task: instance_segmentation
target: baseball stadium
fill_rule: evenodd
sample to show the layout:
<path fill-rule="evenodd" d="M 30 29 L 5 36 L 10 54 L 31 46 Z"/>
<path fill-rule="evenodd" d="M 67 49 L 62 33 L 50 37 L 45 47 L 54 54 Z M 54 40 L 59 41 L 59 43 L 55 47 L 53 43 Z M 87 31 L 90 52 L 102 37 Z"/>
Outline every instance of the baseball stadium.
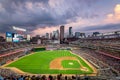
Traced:
<path fill-rule="evenodd" d="M 108 33 L 107 37 L 109 36 L 110 38 L 105 38 L 99 39 L 101 36 L 86 38 L 67 38 L 62 41 L 60 40 L 53 39 L 49 39 L 37 36 L 30 39 L 30 35 L 26 35 L 26 38 L 23 38 L 25 34 L 25 29 L 18 28 L 14 26 L 13 25 L 13 29 L 17 32 L 16 33 L 8 32 L 6 32 L 6 40 L 2 40 L 4 41 L 0 43 L 1 52 L 0 55 L 0 80 L 22 80 L 48 80 L 46 79 L 55 80 L 105 80 L 119 80 L 120 72 L 120 60 L 119 55 L 120 51 L 119 49 L 120 39 L 119 35 L 120 37 L 119 31 L 113 32 L 112 36 L 114 35 L 115 37 L 113 38 L 112 39 L 110 33 Z M 105 35 L 101 35 L 105 37 L 107 33 L 106 32 Z M 117 37 L 116 37 L 116 33 L 117 33 Z M 63 35 L 62 32 L 61 35 Z"/>
<path fill-rule="evenodd" d="M 0 80 L 120 80 L 120 0 L 0 0 Z"/>
<path fill-rule="evenodd" d="M 53 36 L 53 38 L 49 39 L 49 38 L 37 36 L 31 38 L 30 35 L 26 34 L 26 29 L 21 28 L 13 26 L 14 27 L 12 27 L 15 32 L 6 32 L 5 35 L 5 39 L 1 37 L 0 48 L 0 80 L 51 80 L 119 80 L 120 78 L 120 48 L 119 50 L 120 44 L 120 31 L 111 32 L 96 36 L 84 38 L 78 38 L 72 37 L 64 38 L 63 35 L 62 29 L 64 29 L 64 26 L 60 26 L 60 38 L 58 37 Z M 81 35 L 85 36 L 85 34 L 81 33 Z"/>
<path fill-rule="evenodd" d="M 35 78 L 39 77 L 39 79 L 43 79 L 49 77 L 47 78 L 57 79 L 61 78 L 63 80 L 67 77 L 68 79 L 72 79 L 80 78 L 80 80 L 87 80 L 85 79 L 94 80 L 99 80 L 97 79 L 104 80 L 110 80 L 108 79 L 110 76 L 110 79 L 117 80 L 117 79 L 118 78 L 114 79 L 115 77 L 107 75 L 107 74 L 116 75 L 116 78 L 119 74 L 119 71 L 117 70 L 120 67 L 116 66 L 110 69 L 106 63 L 107 62 L 102 62 L 104 59 L 105 58 L 101 55 L 107 55 L 99 52 L 97 51 L 99 50 L 93 49 L 93 46 L 88 48 L 85 46 L 82 45 L 86 43 L 80 42 L 83 40 L 79 39 L 81 40 L 74 41 L 68 45 L 69 44 L 54 44 L 48 43 L 44 45 L 45 44 L 35 44 L 26 42 L 12 43 L 5 43 L 3 44 L 11 45 L 11 44 L 23 46 L 19 49 L 17 49 L 9 51 L 8 52 L 6 55 L 5 53 L 0 56 L 1 65 L 0 69 L 1 75 L 18 77 L 19 78 L 31 78 L 31 80 L 34 76 Z M 81 44 L 80 45 L 76 44 L 76 42 Z M 98 59 L 103 59 L 99 61 L 98 60 Z M 97 53 L 98 55 L 95 54 Z M 111 73 L 106 73 L 109 72 Z M 7 62 L 4 62 L 5 61 Z"/>

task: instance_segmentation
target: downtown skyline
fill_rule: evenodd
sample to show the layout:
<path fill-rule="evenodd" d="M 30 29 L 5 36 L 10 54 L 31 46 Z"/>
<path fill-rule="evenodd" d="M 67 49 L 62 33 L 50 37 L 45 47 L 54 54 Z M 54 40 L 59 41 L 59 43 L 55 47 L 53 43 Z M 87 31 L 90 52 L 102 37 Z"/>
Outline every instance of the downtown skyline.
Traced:
<path fill-rule="evenodd" d="M 90 33 L 98 31 L 99 32 L 107 32 L 116 31 L 120 30 L 120 0 L 103 0 L 105 1 L 97 0 L 0 0 L 0 32 L 8 32 L 13 31 L 11 26 L 15 26 L 27 29 L 27 33 L 31 34 L 32 35 L 45 35 L 46 32 L 52 32 L 56 30 L 59 30 L 60 26 L 63 25 L 65 26 L 65 33 L 68 33 L 68 30 L 70 26 L 73 27 L 73 32 L 81 32 Z"/>

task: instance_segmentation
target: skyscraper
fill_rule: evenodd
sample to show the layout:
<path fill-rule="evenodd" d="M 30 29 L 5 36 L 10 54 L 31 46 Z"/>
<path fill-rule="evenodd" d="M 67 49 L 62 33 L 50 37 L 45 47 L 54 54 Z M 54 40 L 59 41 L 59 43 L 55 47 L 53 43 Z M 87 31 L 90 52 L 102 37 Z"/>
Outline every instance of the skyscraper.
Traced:
<path fill-rule="evenodd" d="M 85 33 L 80 33 L 80 38 L 85 38 L 86 37 Z"/>
<path fill-rule="evenodd" d="M 57 32 L 55 31 L 53 31 L 53 38 L 56 39 L 57 39 Z"/>
<path fill-rule="evenodd" d="M 73 37 L 72 31 L 72 27 L 69 27 L 69 37 Z"/>
<path fill-rule="evenodd" d="M 99 34 L 101 33 L 99 32 L 93 32 L 92 36 L 96 36 L 95 37 Z"/>
<path fill-rule="evenodd" d="M 55 30 L 57 31 L 53 31 L 53 38 L 57 40 L 59 40 L 59 30 Z"/>
<path fill-rule="evenodd" d="M 60 43 L 63 43 L 64 35 L 64 26 L 60 26 Z"/>
<path fill-rule="evenodd" d="M 57 30 L 57 38 L 59 41 L 59 30 Z"/>
<path fill-rule="evenodd" d="M 80 32 L 75 32 L 75 37 L 78 38 L 80 37 Z"/>
<path fill-rule="evenodd" d="M 49 33 L 46 33 L 46 38 L 49 39 Z"/>
<path fill-rule="evenodd" d="M 50 33 L 50 39 L 52 39 L 52 33 Z"/>

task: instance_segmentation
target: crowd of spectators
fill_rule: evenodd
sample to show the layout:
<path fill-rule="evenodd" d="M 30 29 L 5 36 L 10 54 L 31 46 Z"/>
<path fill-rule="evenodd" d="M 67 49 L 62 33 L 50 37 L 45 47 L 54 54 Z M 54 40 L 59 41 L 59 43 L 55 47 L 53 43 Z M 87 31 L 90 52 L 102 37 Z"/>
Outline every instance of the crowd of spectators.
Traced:
<path fill-rule="evenodd" d="M 108 80 L 106 79 L 100 79 L 96 77 L 97 78 L 93 77 L 86 76 L 74 75 L 64 75 L 60 74 L 56 75 L 58 74 L 54 75 L 43 75 L 45 74 L 41 75 L 37 74 L 39 75 L 30 75 L 32 74 L 28 75 L 28 74 L 21 75 L 14 72 L 9 69 L 0 69 L 0 73 L 2 73 L 2 75 L 0 75 L 0 80 Z"/>
<path fill-rule="evenodd" d="M 101 77 L 102 79 L 102 77 L 108 79 L 108 80 L 112 78 L 114 79 L 112 80 L 114 80 L 115 77 L 120 76 L 120 71 L 119 73 L 120 69 L 120 66 L 119 68 L 120 64 L 119 61 L 120 63 L 120 61 L 117 60 L 117 61 L 112 60 L 111 58 L 111 60 L 106 58 L 106 56 L 102 56 L 95 54 L 97 53 L 88 49 L 83 49 L 81 50 L 73 50 L 73 52 L 81 56 L 89 62 L 94 66 L 95 66 L 98 71 L 98 74 L 97 75 Z M 112 65 L 107 64 L 109 63 Z"/>
<path fill-rule="evenodd" d="M 105 53 L 115 57 L 120 58 L 120 53 L 119 55 L 120 51 L 120 39 L 106 39 L 108 40 L 104 39 L 103 40 L 101 39 L 98 40 L 94 39 L 81 39 L 77 41 L 76 44 L 78 45 L 79 43 L 79 46 L 92 49 L 102 51 L 100 52 L 105 52 Z"/>
<path fill-rule="evenodd" d="M 24 50 L 18 50 L 20 51 L 12 52 L 11 52 L 5 55 L 1 55 L 0 58 L 0 65 L 6 64 L 7 63 L 13 61 L 13 60 L 25 55 L 26 55 L 24 52 Z"/>
<path fill-rule="evenodd" d="M 18 75 L 18 74 L 13 71 L 10 69 L 8 69 L 0 68 L 0 80 L 9 80 L 11 79 L 7 79 L 10 77 Z"/>
<path fill-rule="evenodd" d="M 14 43 L 10 42 L 6 42 L 2 43 L 4 42 L 0 43 L 0 48 L 1 46 L 0 53 L 0 65 L 2 65 L 6 63 L 14 60 L 15 59 L 25 55 L 35 46 L 37 46 L 26 42 Z"/>
<path fill-rule="evenodd" d="M 96 67 L 99 72 L 98 76 L 102 77 L 103 78 L 94 77 L 82 76 L 82 78 L 79 74 L 78 76 L 74 75 L 69 76 L 61 75 L 62 74 L 58 75 L 47 75 L 49 76 L 45 75 L 21 75 L 15 72 L 10 69 L 0 68 L 0 80 L 118 80 L 114 78 L 117 76 L 119 76 L 120 70 L 120 60 L 118 60 L 115 58 L 104 55 L 99 53 L 99 51 L 97 50 L 82 48 L 81 49 L 75 50 L 72 51 L 75 53 L 76 53 L 84 58 Z M 28 46 L 30 49 L 31 45 L 32 44 L 26 43 L 0 43 L 0 64 L 2 65 L 10 61 L 14 61 L 13 60 L 25 55 L 27 55 L 23 52 L 25 52 L 25 48 L 23 48 Z M 102 51 L 102 48 L 106 46 L 106 45 L 103 44 L 107 43 L 108 45 L 111 43 L 106 41 L 104 42 L 106 43 L 103 43 L 99 41 L 98 42 L 96 41 L 87 41 L 86 43 L 82 42 L 82 47 L 84 43 L 87 47 L 91 47 L 92 44 L 92 48 L 97 48 L 97 47 L 93 47 L 93 45 L 97 45 L 98 46 L 99 43 L 99 49 L 102 45 L 103 47 L 100 49 L 98 50 Z M 120 45 L 116 45 L 119 44 L 119 41 L 116 42 L 111 45 L 115 45 L 119 46 Z M 118 56 L 113 54 L 111 55 L 115 56 L 120 57 Z M 117 50 L 115 47 L 115 51 Z M 111 47 L 111 46 L 108 47 L 112 48 Z M 61 47 L 60 45 L 59 47 Z M 116 47 L 118 48 L 120 47 Z M 18 51 L 19 50 L 21 51 Z M 17 51 L 19 52 L 16 52 Z M 6 54 L 8 55 L 5 55 Z M 3 56 L 4 55 L 6 56 Z"/>
<path fill-rule="evenodd" d="M 81 48 L 77 50 L 74 50 L 74 52 L 81 56 L 94 65 L 99 71 L 99 75 L 104 76 L 108 78 L 110 77 L 111 78 L 117 76 L 119 76 L 120 78 L 120 38 L 113 38 L 109 39 L 80 39 L 76 41 L 71 43 L 71 45 L 76 45 Z"/>
<path fill-rule="evenodd" d="M 29 53 L 31 52 L 29 51 L 31 51 L 33 47 L 38 46 L 36 45 L 35 45 L 28 43 L 23 42 L 19 43 L 1 42 L 0 45 L 0 80 L 17 80 L 12 78 L 14 77 L 15 79 L 17 74 L 18 76 L 18 74 L 10 69 L 7 69 L 1 66 L 3 65 L 17 59 L 20 57 L 21 57 Z"/>
<path fill-rule="evenodd" d="M 13 42 L 0 42 L 0 53 L 4 53 L 4 52 L 12 50 L 21 48 L 25 47 L 30 46 L 30 43 L 24 42 L 15 43 Z"/>
<path fill-rule="evenodd" d="M 1 42 L 0 43 L 0 56 L 3 55 L 13 52 L 18 51 L 22 49 L 29 49 L 35 47 L 33 46 L 38 46 L 35 44 L 33 44 L 25 42 L 14 43 L 10 42 L 3 42 L 5 43 Z"/>
<path fill-rule="evenodd" d="M 104 39 L 106 40 L 81 40 L 79 41 L 80 45 L 79 46 L 83 48 L 85 49 L 83 50 L 88 50 L 88 54 L 97 58 L 101 61 L 106 63 L 106 64 L 110 66 L 110 68 L 114 69 L 115 70 L 119 73 L 120 73 L 120 39 L 106 39 L 108 40 Z"/>

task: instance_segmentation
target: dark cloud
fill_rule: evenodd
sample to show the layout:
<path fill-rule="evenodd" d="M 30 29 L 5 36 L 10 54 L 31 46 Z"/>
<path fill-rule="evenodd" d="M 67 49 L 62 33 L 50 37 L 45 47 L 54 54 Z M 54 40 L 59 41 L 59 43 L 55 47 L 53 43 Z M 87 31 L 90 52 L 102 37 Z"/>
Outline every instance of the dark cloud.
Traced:
<path fill-rule="evenodd" d="M 101 15 L 97 14 L 100 12 L 95 11 L 96 9 L 97 8 L 93 5 L 102 0 L 0 0 L 0 30 L 1 32 L 12 31 L 12 26 L 16 26 L 18 27 L 25 28 L 29 31 L 32 31 L 38 28 L 38 27 L 42 27 L 49 26 L 49 27 L 54 26 L 67 24 L 69 22 L 67 22 L 68 20 L 72 22 L 76 21 L 76 17 L 79 17 L 83 19 L 92 19 L 97 18 Z M 89 30 L 93 28 L 91 26 L 91 28 Z"/>
<path fill-rule="evenodd" d="M 120 24 L 110 24 L 106 25 L 100 25 L 92 26 L 88 26 L 83 28 L 77 29 L 80 31 L 91 32 L 100 31 L 103 30 L 103 31 L 107 30 L 105 31 L 110 30 L 118 30 L 119 32 L 120 28 Z"/>
<path fill-rule="evenodd" d="M 46 5 L 48 1 L 46 0 L 34 0 L 36 1 L 32 0 L 1 0 L 0 2 L 1 8 L 4 10 L 0 11 L 0 25 L 1 29 L 8 28 L 13 26 L 17 26 L 25 28 L 28 28 L 29 26 L 30 30 L 32 25 L 34 30 L 35 29 L 34 27 L 39 24 L 44 24 L 48 22 L 49 24 L 53 22 L 50 21 L 54 21 L 54 20 L 51 15 L 52 14 L 50 14 L 44 10 L 40 9 L 38 9 L 39 11 L 36 10 L 36 13 L 34 9 L 33 13 L 32 10 L 29 10 L 29 6 L 27 5 L 27 1 L 29 5 L 29 3 L 32 3 L 33 6 L 32 6 L 35 10 L 34 6 L 37 7 L 33 4 L 38 3 L 44 4 Z"/>

